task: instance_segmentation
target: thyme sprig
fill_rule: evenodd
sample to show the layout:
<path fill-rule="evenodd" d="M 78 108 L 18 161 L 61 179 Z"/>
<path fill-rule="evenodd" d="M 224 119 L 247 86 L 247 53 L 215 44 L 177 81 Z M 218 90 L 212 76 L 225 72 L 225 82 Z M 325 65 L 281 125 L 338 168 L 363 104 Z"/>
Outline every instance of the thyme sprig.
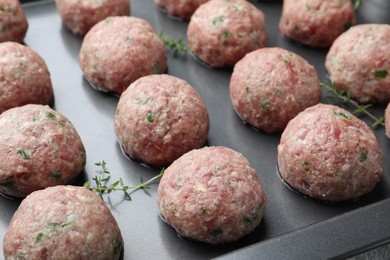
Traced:
<path fill-rule="evenodd" d="M 174 40 L 169 36 L 163 31 L 161 31 L 159 35 L 160 38 L 163 42 L 165 46 L 170 48 L 173 52 L 173 56 L 177 58 L 178 54 L 179 51 L 185 53 L 190 49 L 184 44 L 183 39 L 184 38 L 179 38 L 178 40 Z"/>
<path fill-rule="evenodd" d="M 353 7 L 355 11 L 358 9 L 361 3 L 361 0 L 352 0 Z"/>
<path fill-rule="evenodd" d="M 136 191 L 142 189 L 150 189 L 151 187 L 150 185 L 156 180 L 162 177 L 164 173 L 164 169 L 161 170 L 159 174 L 148 180 L 144 182 L 140 176 L 140 184 L 135 186 L 130 186 L 124 185 L 122 178 L 110 184 L 108 183 L 111 176 L 106 166 L 108 164 L 104 160 L 100 162 L 94 164 L 100 167 L 100 175 L 97 175 L 91 179 L 95 182 L 95 186 L 92 186 L 91 182 L 88 181 L 84 183 L 84 187 L 85 187 L 97 193 L 102 200 L 103 198 L 103 194 L 107 193 L 108 194 L 115 191 L 123 191 L 125 200 L 131 200 L 131 194 Z"/>
<path fill-rule="evenodd" d="M 360 104 L 356 101 L 351 98 L 351 90 L 346 91 L 337 89 L 334 83 L 329 84 L 324 82 L 320 82 L 321 87 L 326 88 L 330 93 L 328 97 L 341 100 L 344 103 L 348 103 L 355 107 L 355 111 L 350 112 L 356 116 L 360 116 L 361 114 L 365 114 L 375 122 L 372 125 L 373 128 L 377 127 L 384 126 L 384 116 L 378 118 L 368 111 L 368 108 L 372 107 L 372 104 Z"/>

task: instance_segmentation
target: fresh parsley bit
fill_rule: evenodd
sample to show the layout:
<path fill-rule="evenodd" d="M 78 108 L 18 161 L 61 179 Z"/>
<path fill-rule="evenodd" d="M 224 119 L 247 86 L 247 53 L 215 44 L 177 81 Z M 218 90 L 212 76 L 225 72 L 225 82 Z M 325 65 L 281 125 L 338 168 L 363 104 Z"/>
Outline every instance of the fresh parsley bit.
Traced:
<path fill-rule="evenodd" d="M 334 111 L 334 115 L 337 116 L 347 119 L 351 119 L 351 116 L 345 113 L 341 112 Z"/>
<path fill-rule="evenodd" d="M 266 110 L 268 110 L 271 106 L 271 105 L 268 100 L 267 98 L 261 98 L 261 107 Z"/>
<path fill-rule="evenodd" d="M 305 171 L 309 171 L 310 170 L 309 163 L 306 161 L 305 160 L 302 164 L 302 166 Z"/>
<path fill-rule="evenodd" d="M 35 242 L 37 243 L 41 241 L 43 236 L 43 232 L 42 234 L 41 232 L 37 234 L 35 238 Z"/>
<path fill-rule="evenodd" d="M 155 119 L 154 120 L 153 113 L 150 111 L 148 111 L 146 117 L 146 118 L 149 123 L 153 123 Z"/>
<path fill-rule="evenodd" d="M 49 221 L 48 226 L 52 231 L 56 231 L 57 230 L 60 228 L 64 228 L 70 225 L 70 223 L 64 223 L 60 224 L 56 222 L 50 222 Z"/>
<path fill-rule="evenodd" d="M 56 118 L 55 114 L 52 113 L 48 111 L 45 111 L 45 114 L 48 119 L 53 120 Z"/>
<path fill-rule="evenodd" d="M 182 37 L 177 40 L 176 41 L 171 39 L 169 36 L 162 31 L 161 31 L 159 35 L 160 38 L 165 46 L 170 48 L 173 52 L 173 56 L 176 57 L 177 57 L 179 51 L 185 53 L 190 49 L 184 44 Z"/>
<path fill-rule="evenodd" d="M 62 173 L 58 171 L 51 173 L 51 177 L 57 180 L 58 180 L 62 177 Z"/>
<path fill-rule="evenodd" d="M 250 87 L 249 86 L 245 86 L 245 90 L 246 92 L 250 92 Z"/>
<path fill-rule="evenodd" d="M 305 4 L 305 10 L 310 11 L 311 10 L 311 6 L 307 4 Z"/>
<path fill-rule="evenodd" d="M 232 38 L 233 36 L 230 32 L 224 31 L 222 33 L 222 37 L 226 40 Z"/>
<path fill-rule="evenodd" d="M 225 16 L 224 15 L 221 15 L 219 16 L 214 17 L 213 21 L 212 19 L 212 23 L 214 26 L 218 24 L 223 22 L 225 20 Z"/>
<path fill-rule="evenodd" d="M 378 70 L 380 71 L 375 71 L 373 74 L 374 77 L 378 79 L 382 79 L 387 77 L 388 73 L 388 71 L 386 70 Z"/>
<path fill-rule="evenodd" d="M 361 0 L 351 0 L 353 5 L 354 10 L 356 11 L 359 7 L 361 3 Z"/>
<path fill-rule="evenodd" d="M 27 159 L 25 160 L 31 159 L 31 154 L 29 152 L 22 148 L 18 148 L 17 151 L 18 154 L 20 155 L 22 159 Z"/>
<path fill-rule="evenodd" d="M 368 157 L 366 152 L 363 152 L 360 154 L 359 161 L 362 162 L 366 161 Z"/>
<path fill-rule="evenodd" d="M 211 230 L 210 235 L 214 237 L 218 237 L 222 235 L 223 233 L 222 229 L 216 228 L 218 229 L 215 229 Z"/>
<path fill-rule="evenodd" d="M 143 105 L 147 104 L 151 99 L 151 97 L 145 97 L 141 98 L 137 98 L 136 100 L 136 104 Z"/>
<path fill-rule="evenodd" d="M 201 216 L 204 216 L 206 214 L 207 210 L 205 207 L 202 207 L 201 210 Z"/>

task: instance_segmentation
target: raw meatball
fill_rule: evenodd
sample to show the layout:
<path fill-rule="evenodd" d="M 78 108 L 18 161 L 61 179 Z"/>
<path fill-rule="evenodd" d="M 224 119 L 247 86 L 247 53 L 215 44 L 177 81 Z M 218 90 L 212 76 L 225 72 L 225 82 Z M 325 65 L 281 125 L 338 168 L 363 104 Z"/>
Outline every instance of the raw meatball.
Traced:
<path fill-rule="evenodd" d="M 232 66 L 238 61 L 247 53 L 262 47 L 266 46 L 267 38 L 267 34 L 264 22 L 264 16 L 262 12 L 250 3 L 244 0 L 233 0 L 229 1 L 221 0 L 212 0 L 200 6 L 193 15 L 189 24 L 187 34 L 188 44 L 195 56 L 201 61 L 213 67 L 219 68 Z"/>
<path fill-rule="evenodd" d="M 25 14 L 18 0 L 1 0 L 0 3 L 0 42 L 11 41 L 18 42 L 22 42 L 26 34 L 28 27 L 28 22 L 26 18 Z"/>
<path fill-rule="evenodd" d="M 167 59 L 164 45 L 149 23 L 145 20 L 140 18 L 123 16 L 121 17 L 109 17 L 95 25 L 87 34 L 82 43 L 80 54 L 80 65 L 85 76 L 93 86 L 102 91 L 112 92 L 120 94 L 133 82 L 144 75 L 164 73 L 167 69 Z"/>
<path fill-rule="evenodd" d="M 77 34 L 84 35 L 88 32 L 90 28 L 98 22 L 110 16 L 130 16 L 130 0 L 98 0 L 56 0 L 56 5 L 59 13 L 64 23 L 73 33 Z"/>
<path fill-rule="evenodd" d="M 86 259 L 120 259 L 123 248 L 123 242 L 118 224 L 105 204 L 96 194 L 84 187 L 66 186 L 61 185 L 34 192 L 26 197 L 20 205 L 18 210 L 13 217 L 4 237 L 3 244 L 4 256 L 6 260 L 17 259 L 65 259 L 69 260 Z"/>
<path fill-rule="evenodd" d="M 350 91 L 352 97 L 360 102 L 365 103 L 370 102 L 387 104 L 390 100 L 390 25 L 386 24 L 361 24 L 353 27 L 338 37 L 330 49 L 326 57 L 325 65 L 332 81 L 338 89 Z"/>
<path fill-rule="evenodd" d="M 13 197 L 25 197 L 33 191 L 60 184 L 66 184 L 73 180 L 82 170 L 85 164 L 86 158 L 85 150 L 81 140 L 76 130 L 71 123 L 66 117 L 47 106 L 39 105 L 27 105 L 10 109 L 4 112 L 0 116 L 0 157 L 3 158 L 0 168 L 0 192 Z"/>
<path fill-rule="evenodd" d="M 315 68 L 301 57 L 289 51 L 279 48 L 262 48 L 248 54 L 235 65 L 230 82 L 230 96 L 235 110 L 242 120 L 263 131 L 270 133 L 283 131 L 288 122 L 307 107 L 314 105 L 320 102 L 321 92 L 319 81 Z"/>
<path fill-rule="evenodd" d="M 167 10 L 168 13 L 174 16 L 177 16 L 184 20 L 189 20 L 196 9 L 202 4 L 208 1 L 209 0 L 155 0 L 155 3 Z"/>
<path fill-rule="evenodd" d="M 0 113 L 10 108 L 21 106 L 27 104 L 51 104 L 53 100 L 53 91 L 50 76 L 50 74 L 44 61 L 37 53 L 28 47 L 14 42 L 0 43 Z"/>
<path fill-rule="evenodd" d="M 130 158 L 147 164 L 153 166 L 164 166 L 171 163 L 183 154 L 193 149 L 202 147 L 206 143 L 209 127 L 209 119 L 208 112 L 199 94 L 185 81 L 175 77 L 167 75 L 149 75 L 141 78 L 129 86 L 129 87 L 121 96 L 117 108 L 114 120 L 115 128 L 115 132 L 125 152 Z"/>
<path fill-rule="evenodd" d="M 389 139 L 390 137 L 390 103 L 389 103 L 386 108 L 385 111 L 385 125 L 386 135 Z"/>
<path fill-rule="evenodd" d="M 239 153 L 225 147 L 208 147 L 197 150 L 192 150 L 181 157 L 166 169 L 158 187 L 157 201 L 162 216 L 168 224 L 175 228 L 179 235 L 212 244 L 227 243 L 238 239 L 253 231 L 260 223 L 264 213 L 266 198 L 255 170 L 251 168 L 248 161 Z"/>
<path fill-rule="evenodd" d="M 355 12 L 351 0 L 284 0 L 281 19 L 280 18 L 279 28 L 282 33 L 289 38 L 309 46 L 324 48 L 330 47 L 333 41 L 343 32 L 356 23 Z"/>
<path fill-rule="evenodd" d="M 330 201 L 340 201 L 354 199 L 371 191 L 379 180 L 382 173 L 382 154 L 373 131 L 362 121 L 344 109 L 331 105 L 318 104 L 305 110 L 290 121 L 282 135 L 278 150 L 278 160 L 280 174 L 283 180 L 296 190 L 310 197 Z"/>

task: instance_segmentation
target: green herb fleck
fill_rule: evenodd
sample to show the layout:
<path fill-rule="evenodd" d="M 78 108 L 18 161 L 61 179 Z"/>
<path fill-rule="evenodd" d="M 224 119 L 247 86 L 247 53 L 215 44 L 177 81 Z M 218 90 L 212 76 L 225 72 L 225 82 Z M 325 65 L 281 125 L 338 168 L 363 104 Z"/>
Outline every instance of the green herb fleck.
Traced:
<path fill-rule="evenodd" d="M 246 92 L 249 92 L 250 91 L 250 87 L 248 86 L 245 87 Z"/>
<path fill-rule="evenodd" d="M 217 25 L 218 23 L 222 23 L 225 19 L 225 16 L 223 15 L 218 16 L 214 17 L 213 21 L 212 19 L 212 23 L 214 26 Z"/>
<path fill-rule="evenodd" d="M 375 71 L 373 74 L 374 77 L 378 79 L 382 79 L 386 77 L 387 77 L 388 73 L 388 71 L 386 70 L 378 70 L 380 71 Z"/>
<path fill-rule="evenodd" d="M 261 107 L 266 110 L 270 108 L 271 106 L 271 105 L 268 100 L 267 98 L 261 98 Z"/>
<path fill-rule="evenodd" d="M 205 207 L 202 207 L 201 210 L 201 216 L 204 216 L 206 214 L 207 210 Z"/>
<path fill-rule="evenodd" d="M 37 234 L 35 238 L 36 243 L 40 242 L 42 239 L 43 235 L 44 234 L 40 232 L 40 233 Z"/>
<path fill-rule="evenodd" d="M 350 119 L 351 117 L 351 116 L 345 113 L 341 112 L 334 111 L 334 115 L 345 118 L 346 119 Z"/>
<path fill-rule="evenodd" d="M 51 177 L 57 180 L 61 178 L 62 177 L 62 173 L 58 171 L 51 173 Z"/>
<path fill-rule="evenodd" d="M 165 46 L 170 48 L 173 52 L 173 56 L 176 57 L 179 51 L 185 53 L 190 49 L 184 44 L 182 37 L 177 40 L 174 40 L 162 31 L 161 31 L 159 35 L 160 38 Z"/>
<path fill-rule="evenodd" d="M 150 111 L 148 111 L 146 117 L 146 118 L 149 123 L 153 123 L 155 119 L 154 120 L 153 113 Z"/>
<path fill-rule="evenodd" d="M 137 98 L 136 100 L 136 104 L 143 105 L 147 104 L 151 99 L 151 97 L 145 97 L 141 98 Z"/>
<path fill-rule="evenodd" d="M 61 120 L 57 122 L 59 123 L 58 124 L 62 126 L 65 126 L 67 121 Z"/>
<path fill-rule="evenodd" d="M 123 245 L 122 245 L 121 241 L 120 241 L 116 239 L 115 239 L 110 243 L 112 243 L 114 251 L 113 250 L 113 255 L 115 256 L 121 253 Z"/>
<path fill-rule="evenodd" d="M 49 221 L 48 226 L 52 231 L 55 231 L 59 229 L 60 228 L 64 228 L 70 225 L 70 223 L 64 223 L 60 224 L 55 222 L 50 222 Z"/>
<path fill-rule="evenodd" d="M 108 17 L 104 20 L 105 24 L 109 24 L 111 22 L 111 18 L 109 17 Z"/>
<path fill-rule="evenodd" d="M 353 7 L 355 10 L 356 11 L 359 7 L 361 3 L 361 0 L 351 0 L 353 5 Z"/>
<path fill-rule="evenodd" d="M 310 170 L 309 163 L 305 161 L 302 163 L 302 167 L 305 171 L 309 171 Z"/>
<path fill-rule="evenodd" d="M 29 152 L 22 148 L 18 148 L 20 149 L 17 149 L 17 153 L 21 156 L 22 159 L 27 159 L 25 160 L 30 159 L 31 159 L 31 154 Z"/>
<path fill-rule="evenodd" d="M 305 10 L 310 11 L 311 10 L 311 6 L 307 4 L 305 4 Z"/>
<path fill-rule="evenodd" d="M 48 111 L 45 111 L 45 114 L 48 119 L 53 120 L 56 118 L 55 114 L 52 113 Z"/>
<path fill-rule="evenodd" d="M 222 235 L 223 233 L 222 229 L 216 228 L 218 229 L 215 229 L 211 230 L 210 235 L 214 237 L 218 237 Z"/>
<path fill-rule="evenodd" d="M 360 155 L 359 160 L 361 162 L 363 162 L 367 160 L 367 156 L 368 157 L 366 152 L 362 152 Z"/>
<path fill-rule="evenodd" d="M 229 32 L 223 31 L 222 33 L 222 37 L 226 40 L 231 38 L 234 36 Z"/>

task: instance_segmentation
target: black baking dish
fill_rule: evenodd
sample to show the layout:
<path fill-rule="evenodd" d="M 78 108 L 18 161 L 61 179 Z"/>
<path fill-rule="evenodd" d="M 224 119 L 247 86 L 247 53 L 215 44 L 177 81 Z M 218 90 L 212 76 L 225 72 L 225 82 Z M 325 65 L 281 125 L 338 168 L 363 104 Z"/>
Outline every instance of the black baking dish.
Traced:
<path fill-rule="evenodd" d="M 160 219 L 155 199 L 157 183 L 146 192 L 139 191 L 132 194 L 132 201 L 124 201 L 121 193 L 113 193 L 104 199 L 120 225 L 125 244 L 124 259 L 206 259 L 218 257 L 228 259 L 313 259 L 344 258 L 390 242 L 390 178 L 389 141 L 385 136 L 383 127 L 374 130 L 384 154 L 383 165 L 384 171 L 381 181 L 371 193 L 353 202 L 329 204 L 305 198 L 293 192 L 281 182 L 276 171 L 277 150 L 280 134 L 265 134 L 243 124 L 233 110 L 229 97 L 228 87 L 231 71 L 210 69 L 198 63 L 189 55 L 179 55 L 176 59 L 168 49 L 168 73 L 186 80 L 200 93 L 209 111 L 211 124 L 207 145 L 223 145 L 241 152 L 258 172 L 267 196 L 267 205 L 263 221 L 254 232 L 234 243 L 214 246 L 180 238 L 175 231 Z M 97 92 L 84 80 L 78 64 L 78 55 L 82 38 L 74 35 L 63 26 L 53 1 L 22 1 L 29 23 L 25 44 L 39 53 L 46 62 L 51 73 L 55 97 L 55 109 L 67 116 L 79 132 L 87 151 L 87 163 L 84 174 L 76 182 L 77 186 L 99 173 L 99 169 L 94 163 L 105 160 L 113 180 L 121 177 L 127 185 L 138 185 L 140 176 L 145 180 L 157 175 L 160 169 L 151 169 L 129 160 L 123 155 L 113 130 L 113 119 L 118 97 Z M 278 26 L 281 10 L 281 1 L 251 1 L 265 13 L 267 30 L 269 35 L 268 46 L 277 46 L 288 49 L 302 56 L 316 67 L 320 80 L 327 80 L 324 61 L 327 50 L 309 48 L 290 41 L 279 33 Z M 188 23 L 168 16 L 154 4 L 153 0 L 131 0 L 132 15 L 147 19 L 158 32 L 163 31 L 174 39 L 185 38 Z M 358 23 L 390 23 L 390 2 L 386 0 L 363 1 L 358 13 Z M 1 220 L 0 233 L 2 237 L 20 201 L 0 197 L 0 214 Z M 383 114 L 384 106 L 377 106 L 370 110 L 378 116 Z M 325 90 L 321 102 L 343 105 L 327 97 Z M 369 123 L 369 118 L 361 117 Z"/>

